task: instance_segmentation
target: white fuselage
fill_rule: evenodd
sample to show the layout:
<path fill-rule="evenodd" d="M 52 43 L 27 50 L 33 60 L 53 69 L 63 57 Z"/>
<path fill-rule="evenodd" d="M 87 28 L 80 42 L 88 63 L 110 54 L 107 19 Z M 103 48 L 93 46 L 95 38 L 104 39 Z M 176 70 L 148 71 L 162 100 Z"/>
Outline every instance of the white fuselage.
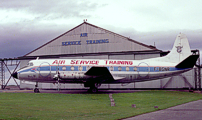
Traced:
<path fill-rule="evenodd" d="M 96 78 L 95 76 L 84 75 L 92 66 L 95 67 L 105 67 L 108 69 L 114 80 L 112 81 L 105 81 L 102 83 L 121 83 L 140 82 L 162 78 L 181 73 L 190 70 L 190 68 L 184 69 L 175 68 L 176 63 L 164 62 L 154 60 L 156 59 L 134 60 L 106 60 L 86 59 L 44 59 L 40 60 L 34 60 L 30 61 L 28 66 L 18 71 L 18 79 L 39 82 L 49 82 L 54 83 L 58 81 L 54 79 L 54 75 L 56 75 L 59 71 L 60 77 L 60 81 L 64 83 L 81 83 L 85 82 L 89 79 Z M 96 71 L 99 72 L 103 72 L 101 71 Z"/>

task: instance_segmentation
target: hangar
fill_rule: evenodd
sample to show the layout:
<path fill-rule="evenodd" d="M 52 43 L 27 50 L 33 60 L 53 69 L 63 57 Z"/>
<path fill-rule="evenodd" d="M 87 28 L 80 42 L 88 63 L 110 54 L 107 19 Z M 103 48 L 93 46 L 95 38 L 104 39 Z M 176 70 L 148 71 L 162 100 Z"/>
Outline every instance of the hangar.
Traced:
<path fill-rule="evenodd" d="M 24 67 L 28 62 L 29 60 L 38 58 L 43 59 L 49 58 L 56 59 L 62 58 L 63 59 L 119 59 L 134 60 L 138 60 L 148 58 L 160 57 L 167 53 L 160 50 L 153 46 L 144 44 L 123 36 L 100 27 L 94 25 L 84 21 L 84 22 L 50 41 L 20 58 L 21 59 L 20 68 Z M 158 80 L 139 83 L 121 84 L 102 84 L 100 88 L 107 89 L 114 89 L 116 88 L 121 89 L 128 88 L 132 89 L 155 88 L 167 88 L 171 89 L 186 88 L 196 88 L 196 75 L 197 67 L 195 69 L 180 75 Z M 84 84 L 61 84 L 60 87 L 62 89 L 84 89 Z M 49 83 L 40 83 L 38 88 L 53 89 L 57 88 L 57 85 Z M 21 80 L 20 88 L 34 88 L 35 83 L 26 82 Z"/>

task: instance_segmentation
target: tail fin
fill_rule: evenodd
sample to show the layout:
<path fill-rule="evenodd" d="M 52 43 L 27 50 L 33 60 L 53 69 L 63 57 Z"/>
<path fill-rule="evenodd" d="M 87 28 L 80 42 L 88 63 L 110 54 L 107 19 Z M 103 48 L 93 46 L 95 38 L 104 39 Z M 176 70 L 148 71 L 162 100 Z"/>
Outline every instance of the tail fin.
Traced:
<path fill-rule="evenodd" d="M 192 55 L 189 44 L 188 40 L 185 34 L 181 34 L 180 32 L 176 38 L 175 42 L 171 51 L 167 56 L 163 57 L 162 56 L 162 60 L 168 62 L 179 63 L 181 62 L 191 55 Z"/>

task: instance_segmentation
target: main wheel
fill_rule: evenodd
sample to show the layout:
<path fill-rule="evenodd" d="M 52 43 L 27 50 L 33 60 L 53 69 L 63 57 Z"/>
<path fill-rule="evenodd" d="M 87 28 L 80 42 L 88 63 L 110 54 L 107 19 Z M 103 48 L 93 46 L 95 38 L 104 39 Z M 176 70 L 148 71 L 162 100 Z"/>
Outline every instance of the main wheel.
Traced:
<path fill-rule="evenodd" d="M 97 93 L 98 91 L 99 90 L 95 87 L 91 88 L 91 90 L 92 93 Z"/>

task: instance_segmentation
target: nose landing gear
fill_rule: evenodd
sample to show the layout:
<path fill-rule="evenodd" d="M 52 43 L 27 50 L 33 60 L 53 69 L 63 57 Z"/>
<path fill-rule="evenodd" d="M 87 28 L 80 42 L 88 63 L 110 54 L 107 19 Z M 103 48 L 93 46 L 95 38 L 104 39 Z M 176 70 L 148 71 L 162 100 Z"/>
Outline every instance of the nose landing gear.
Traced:
<path fill-rule="evenodd" d="M 37 88 L 38 86 L 38 82 L 36 82 L 35 89 L 34 88 L 34 93 L 40 93 L 39 89 Z"/>

